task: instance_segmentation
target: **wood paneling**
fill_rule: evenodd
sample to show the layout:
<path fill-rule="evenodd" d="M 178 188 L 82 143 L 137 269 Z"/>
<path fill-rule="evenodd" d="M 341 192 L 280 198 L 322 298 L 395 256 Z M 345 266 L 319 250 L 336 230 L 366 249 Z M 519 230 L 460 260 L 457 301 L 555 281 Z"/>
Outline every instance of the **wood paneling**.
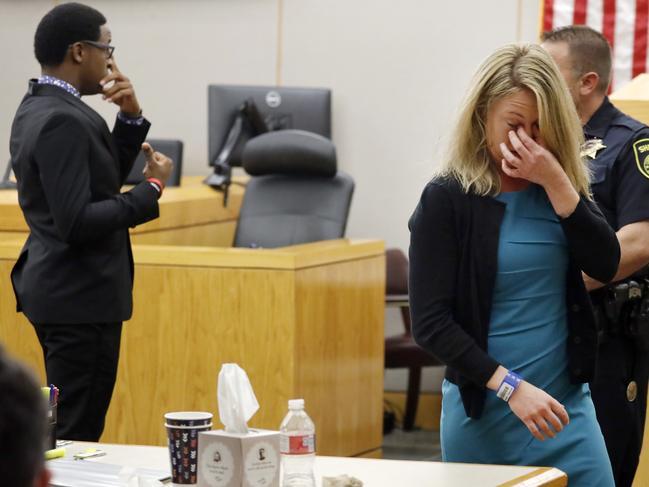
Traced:
<path fill-rule="evenodd" d="M 131 244 L 160 245 L 187 246 L 229 247 L 233 244 L 236 225 L 236 220 L 213 223 L 199 224 L 183 227 L 146 232 L 137 233 L 131 232 Z"/>
<path fill-rule="evenodd" d="M 24 242 L 27 236 L 27 232 L 15 231 L 0 231 L 0 242 L 7 241 L 15 241 Z"/>
<path fill-rule="evenodd" d="M 223 193 L 215 190 L 202 183 L 202 177 L 183 177 L 181 186 L 166 188 L 159 202 L 160 210 L 160 217 L 137 227 L 130 232 L 134 234 L 145 233 L 182 227 L 187 227 L 225 221 L 236 222 L 238 215 L 244 191 L 244 187 L 238 184 L 231 186 L 227 207 L 223 207 Z M 200 242 L 192 245 L 202 245 Z"/>
<path fill-rule="evenodd" d="M 637 119 L 645 124 L 649 124 L 649 74 L 644 73 L 639 75 L 610 96 L 611 102 L 619 109 L 630 116 Z"/>
<path fill-rule="evenodd" d="M 119 443 L 166 444 L 162 415 L 171 410 L 205 410 L 213 412 L 218 426 L 216 388 L 218 372 L 222 363 L 236 362 L 247 371 L 261 407 L 249 424 L 254 427 L 276 429 L 287 410 L 287 399 L 304 396 L 308 413 L 316 420 L 319 453 L 329 455 L 354 455 L 380 448 L 382 435 L 384 255 L 382 242 L 338 240 L 272 250 L 134 246 L 136 265 L 133 317 L 124 327 L 118 379 L 102 441 Z M 8 275 L 21 245 L 2 243 L 0 247 L 0 337 L 9 350 L 35 367 L 43 376 L 42 355 L 33 331 L 22 315 L 17 315 Z"/>
<path fill-rule="evenodd" d="M 247 371 L 262 407 L 250 425 L 279 427 L 275 420 L 285 407 L 280 398 L 289 396 L 292 380 L 292 302 L 284 299 L 291 294 L 294 276 L 290 271 L 265 272 L 234 269 L 186 268 L 144 265 L 137 268 L 133 318 L 126 324 L 117 386 L 107 421 L 107 429 L 102 441 L 127 443 L 164 444 L 163 414 L 170 411 L 203 410 L 214 412 L 218 423 L 216 390 L 217 376 L 222 363 L 236 362 Z"/>
<path fill-rule="evenodd" d="M 160 218 L 131 230 L 136 268 L 134 288 L 134 316 L 124 327 L 118 378 L 102 441 L 121 443 L 166 444 L 162 418 L 165 411 L 193 409 L 213 411 L 218 425 L 216 383 L 221 363 L 236 362 L 247 371 L 262 407 L 249 424 L 254 427 L 276 429 L 287 410 L 287 399 L 303 396 L 318 428 L 318 452 L 331 455 L 354 455 L 380 448 L 382 435 L 384 258 L 382 242 L 343 239 L 276 249 L 230 249 L 244 187 L 233 185 L 228 208 L 222 208 L 222 194 L 200 183 L 201 178 L 184 178 L 182 187 L 166 189 L 160 203 Z M 7 348 L 31 364 L 44 380 L 42 354 L 33 330 L 23 316 L 16 313 L 9 275 L 27 232 L 14 191 L 0 193 L 0 338 Z"/>
<path fill-rule="evenodd" d="M 382 442 L 382 428 L 377 428 L 377 418 L 383 418 L 383 389 L 384 343 L 383 322 L 385 263 L 383 256 L 302 270 L 296 275 L 296 334 L 295 353 L 297 361 L 295 368 L 296 375 L 295 394 L 305 398 L 307 411 L 311 414 L 319 430 L 327 433 L 322 453 L 327 455 L 332 442 L 338 455 L 350 456 L 380 446 Z M 345 406 L 340 408 L 310 408 L 312 404 L 328 404 Z M 351 423 L 356 431 L 355 435 L 348 434 Z"/>
<path fill-rule="evenodd" d="M 33 328 L 24 315 L 16 313 L 16 302 L 10 279 L 10 272 L 17 258 L 13 257 L 9 259 L 0 259 L 0 342 L 9 352 L 23 360 L 34 370 L 42 384 L 46 384 L 42 351 Z M 17 257 L 21 244 L 14 244 L 15 256 Z"/>
<path fill-rule="evenodd" d="M 16 190 L 0 190 L 0 229 L 3 231 L 27 232 L 28 228 L 23 217 L 22 212 L 18 204 L 18 196 Z"/>
<path fill-rule="evenodd" d="M 160 212 L 159 218 L 138 226 L 130 230 L 134 243 L 172 245 L 217 246 L 228 247 L 232 245 L 237 220 L 244 192 L 244 184 L 247 178 L 236 178 L 237 184 L 232 184 L 227 208 L 223 207 L 223 193 L 202 184 L 202 177 L 183 177 L 181 186 L 166 188 L 159 202 Z M 24 240 L 29 232 L 18 203 L 17 191 L 13 190 L 2 190 L 0 194 L 0 242 L 17 238 Z"/>

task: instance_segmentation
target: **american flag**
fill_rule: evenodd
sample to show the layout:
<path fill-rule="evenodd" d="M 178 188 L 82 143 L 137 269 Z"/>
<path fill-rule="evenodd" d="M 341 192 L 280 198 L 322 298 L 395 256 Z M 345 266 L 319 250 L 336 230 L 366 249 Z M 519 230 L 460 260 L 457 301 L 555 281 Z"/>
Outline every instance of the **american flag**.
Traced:
<path fill-rule="evenodd" d="M 613 68 L 612 87 L 619 88 L 638 75 L 647 71 L 648 61 L 647 37 L 648 33 L 649 11 L 649 0 L 541 0 L 542 30 L 547 31 L 557 27 L 574 24 L 584 24 L 602 33 L 609 41 L 613 49 Z"/>

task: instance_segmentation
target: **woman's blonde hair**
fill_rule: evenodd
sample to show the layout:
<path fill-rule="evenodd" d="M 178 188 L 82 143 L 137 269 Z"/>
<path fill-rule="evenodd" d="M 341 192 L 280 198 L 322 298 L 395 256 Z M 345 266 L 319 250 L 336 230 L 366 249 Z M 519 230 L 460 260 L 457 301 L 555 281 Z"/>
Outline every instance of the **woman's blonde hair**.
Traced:
<path fill-rule="evenodd" d="M 491 159 L 487 145 L 486 128 L 488 110 L 494 101 L 523 89 L 528 89 L 535 95 L 539 114 L 539 129 L 546 148 L 554 154 L 577 192 L 589 196 L 589 176 L 587 168 L 580 156 L 580 147 L 583 141 L 583 131 L 572 98 L 558 69 L 549 54 L 540 46 L 529 44 L 511 44 L 498 49 L 483 62 L 475 75 L 459 116 L 447 159 L 439 170 L 440 174 L 455 177 L 465 191 L 481 195 L 494 195 L 500 192 L 499 162 Z"/>

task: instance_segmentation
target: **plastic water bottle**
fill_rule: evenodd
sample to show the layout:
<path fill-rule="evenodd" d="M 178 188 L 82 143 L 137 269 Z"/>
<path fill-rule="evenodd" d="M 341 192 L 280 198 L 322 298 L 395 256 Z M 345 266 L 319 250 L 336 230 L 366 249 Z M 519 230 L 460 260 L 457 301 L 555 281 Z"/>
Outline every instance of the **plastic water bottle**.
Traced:
<path fill-rule="evenodd" d="M 315 487 L 315 479 L 313 470 L 315 458 L 315 425 L 304 410 L 304 400 L 300 399 L 288 400 L 289 411 L 280 425 L 280 447 L 282 470 L 282 480 L 281 487 Z"/>

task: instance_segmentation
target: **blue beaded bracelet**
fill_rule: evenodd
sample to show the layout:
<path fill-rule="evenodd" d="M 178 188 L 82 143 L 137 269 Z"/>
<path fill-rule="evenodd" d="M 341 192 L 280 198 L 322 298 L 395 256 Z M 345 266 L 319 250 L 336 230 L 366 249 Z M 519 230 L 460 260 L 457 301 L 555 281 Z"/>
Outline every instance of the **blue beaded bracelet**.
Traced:
<path fill-rule="evenodd" d="M 496 394 L 499 398 L 505 400 L 503 401 L 508 402 L 511 396 L 520 384 L 522 378 L 517 374 L 513 372 L 509 371 L 501 383 L 498 389 Z"/>

